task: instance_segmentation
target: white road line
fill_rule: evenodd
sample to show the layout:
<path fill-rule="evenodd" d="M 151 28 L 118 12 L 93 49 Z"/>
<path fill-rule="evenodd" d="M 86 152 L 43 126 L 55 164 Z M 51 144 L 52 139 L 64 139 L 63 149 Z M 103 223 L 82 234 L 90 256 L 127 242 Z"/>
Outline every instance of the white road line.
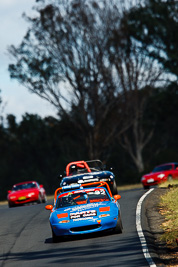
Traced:
<path fill-rule="evenodd" d="M 150 267 L 156 267 L 156 265 L 150 255 L 148 249 L 146 241 L 142 230 L 141 223 L 141 210 L 143 201 L 147 195 L 151 193 L 154 189 L 155 188 L 151 189 L 144 194 L 140 199 L 137 205 L 136 212 L 136 226 L 139 238 L 140 238 L 140 241 L 142 246 L 142 250 L 145 257 Z"/>

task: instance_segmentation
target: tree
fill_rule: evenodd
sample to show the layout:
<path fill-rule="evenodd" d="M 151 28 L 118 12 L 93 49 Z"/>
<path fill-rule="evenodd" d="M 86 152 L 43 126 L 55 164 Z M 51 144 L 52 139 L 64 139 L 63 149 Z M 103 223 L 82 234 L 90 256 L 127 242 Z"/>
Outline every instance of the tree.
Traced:
<path fill-rule="evenodd" d="M 53 1 L 51 4 L 38 9 L 39 17 L 27 19 L 32 25 L 18 49 L 11 45 L 10 52 L 16 60 L 16 63 L 9 66 L 11 77 L 17 79 L 22 83 L 32 92 L 37 94 L 51 103 L 56 107 L 60 116 L 68 115 L 68 119 L 78 126 L 82 134 L 85 138 L 88 149 L 89 158 L 94 158 L 100 156 L 104 148 L 106 148 L 113 138 L 113 134 L 118 130 L 118 125 L 120 118 L 113 115 L 117 113 L 119 100 L 118 95 L 118 89 L 112 78 L 112 69 L 105 55 L 106 31 L 103 27 L 103 21 L 102 14 L 105 9 L 93 1 L 88 2 L 84 1 L 63 1 L 61 5 L 58 1 Z M 107 129 L 103 130 L 103 125 L 108 125 Z M 111 116 L 114 121 L 110 122 Z M 67 108 L 63 106 L 67 104 Z"/>
<path fill-rule="evenodd" d="M 167 70 L 178 77 L 178 53 L 177 49 L 178 39 L 178 4 L 177 0 L 147 0 L 140 2 L 140 4 L 132 8 L 129 12 L 128 19 L 128 23 L 130 30 L 130 32 L 133 37 L 144 45 L 146 52 L 147 50 L 148 55 L 158 60 L 164 67 Z"/>
<path fill-rule="evenodd" d="M 154 128 L 152 123 L 148 123 L 146 124 L 144 120 L 146 107 L 153 92 L 160 83 L 165 84 L 166 76 L 162 67 L 158 64 L 154 58 L 148 57 L 143 46 L 132 38 L 128 24 L 127 11 L 125 15 L 122 19 L 119 28 L 116 22 L 114 24 L 115 28 L 113 30 L 112 34 L 108 40 L 109 44 L 109 60 L 112 65 L 122 97 L 122 101 L 125 107 L 122 111 L 127 120 L 131 122 L 130 126 L 118 135 L 118 139 L 120 143 L 127 151 L 136 165 L 139 172 L 142 172 L 144 169 L 143 150 L 153 136 Z"/>
<path fill-rule="evenodd" d="M 49 2 L 39 0 L 39 4 L 36 8 L 37 16 L 32 18 L 26 17 L 31 26 L 19 47 L 10 46 L 9 53 L 14 57 L 16 63 L 9 66 L 11 77 L 16 79 L 23 84 L 32 92 L 45 99 L 55 106 L 61 118 L 64 117 L 69 120 L 79 131 L 87 147 L 89 158 L 109 157 L 110 147 L 114 139 L 119 137 L 133 126 L 136 129 L 143 112 L 143 107 L 147 96 L 145 93 L 142 101 L 139 91 L 148 88 L 153 88 L 160 77 L 161 73 L 160 69 L 154 68 L 154 60 L 151 61 L 145 54 L 139 55 L 138 48 L 138 43 L 132 41 L 125 26 L 124 20 L 126 12 L 122 5 L 116 1 L 109 2 L 105 0 L 97 2 L 77 0 L 69 1 L 65 0 L 61 1 L 54 0 Z M 143 150 L 146 140 L 141 140 Z M 140 164 L 135 159 L 138 169 Z M 137 139 L 142 138 L 137 135 Z M 136 145 L 136 154 L 138 149 Z"/>
<path fill-rule="evenodd" d="M 176 141 L 178 133 L 178 129 L 175 118 L 178 116 L 177 106 L 178 98 L 178 88 L 176 83 L 173 83 L 164 88 L 158 88 L 151 97 L 146 111 L 147 115 L 144 119 L 154 122 L 155 126 L 155 130 L 154 139 L 150 144 L 150 151 L 154 151 L 155 157 L 158 157 L 164 151 L 173 150 L 176 146 Z M 170 160 L 174 161 L 173 156 Z"/>
<path fill-rule="evenodd" d="M 174 79 L 178 74 L 178 67 L 177 62 L 178 55 L 177 51 L 178 35 L 177 11 L 178 5 L 177 1 L 146 0 L 141 2 L 136 6 L 130 9 L 127 13 L 127 18 L 122 22 L 128 32 L 129 39 L 134 39 L 137 44 L 138 54 L 148 56 L 150 63 L 153 58 L 152 64 L 148 68 L 152 77 L 154 81 L 156 82 L 157 78 L 154 72 L 155 64 L 160 64 L 163 66 L 164 72 L 175 74 Z M 133 137 L 132 138 L 125 135 L 122 139 L 123 145 L 129 152 L 133 159 L 139 167 L 138 170 L 143 171 L 143 160 L 141 156 L 144 147 L 149 141 L 153 133 L 153 126 L 149 127 L 149 131 L 145 129 L 145 123 L 143 123 L 144 115 L 143 108 L 139 108 L 140 114 L 136 111 L 133 121 L 132 130 L 132 134 L 130 133 L 130 129 L 126 132 Z M 168 79 L 168 85 L 171 81 L 172 77 L 170 75 L 164 76 L 164 80 Z M 140 103 L 141 106 L 144 102 L 145 109 L 146 107 L 144 101 L 149 99 L 143 97 Z M 162 85 L 162 87 L 167 87 L 166 83 L 162 82 L 156 86 Z M 153 88 L 153 84 L 149 85 Z"/>
<path fill-rule="evenodd" d="M 3 102 L 3 100 L 1 96 L 0 97 L 0 126 L 3 126 L 3 114 L 6 104 L 7 103 Z M 1 89 L 0 92 L 1 94 Z"/>

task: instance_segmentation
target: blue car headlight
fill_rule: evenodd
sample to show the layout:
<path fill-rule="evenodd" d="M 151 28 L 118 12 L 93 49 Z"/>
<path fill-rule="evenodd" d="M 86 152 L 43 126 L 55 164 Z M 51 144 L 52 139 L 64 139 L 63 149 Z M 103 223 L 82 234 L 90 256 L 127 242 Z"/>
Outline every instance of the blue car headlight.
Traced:
<path fill-rule="evenodd" d="M 63 221 L 59 221 L 59 223 L 69 223 L 71 221 L 69 220 L 61 220 Z"/>

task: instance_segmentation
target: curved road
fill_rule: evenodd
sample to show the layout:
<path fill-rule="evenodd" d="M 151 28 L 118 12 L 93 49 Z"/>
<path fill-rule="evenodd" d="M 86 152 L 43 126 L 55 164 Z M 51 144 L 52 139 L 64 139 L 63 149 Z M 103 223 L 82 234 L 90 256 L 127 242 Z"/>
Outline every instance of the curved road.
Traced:
<path fill-rule="evenodd" d="M 77 238 L 68 239 L 58 243 L 52 243 L 51 234 L 51 230 L 49 224 L 49 211 L 45 210 L 45 204 L 39 204 L 13 208 L 9 209 L 7 205 L 0 205 L 0 267 L 29 267 L 34 266 L 38 267 L 53 266 L 77 267 L 82 266 L 86 267 L 91 266 L 109 267 L 113 266 L 132 267 L 142 267 L 149 266 L 143 255 L 138 235 L 136 229 L 136 210 L 137 202 L 144 193 L 144 190 L 138 189 L 139 190 L 121 191 L 120 193 L 122 197 L 120 201 L 122 213 L 122 218 L 124 230 L 122 234 L 111 234 L 111 233 L 92 236 L 84 236 Z"/>

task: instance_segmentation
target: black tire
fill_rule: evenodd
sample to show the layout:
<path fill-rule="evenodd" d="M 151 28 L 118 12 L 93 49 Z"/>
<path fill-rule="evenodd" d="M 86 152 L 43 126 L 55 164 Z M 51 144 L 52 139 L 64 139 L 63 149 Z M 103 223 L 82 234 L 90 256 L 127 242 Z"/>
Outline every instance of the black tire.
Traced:
<path fill-rule="evenodd" d="M 145 190 L 150 188 L 150 186 L 146 185 L 143 186 Z"/>
<path fill-rule="evenodd" d="M 16 206 L 9 203 L 8 204 L 9 208 L 12 208 Z"/>
<path fill-rule="evenodd" d="M 172 175 L 168 175 L 167 180 L 167 181 L 171 182 L 172 180 Z"/>
<path fill-rule="evenodd" d="M 40 194 L 39 194 L 37 203 L 39 204 L 42 203 L 42 198 Z"/>
<path fill-rule="evenodd" d="M 121 215 L 119 214 L 116 226 L 114 229 L 114 233 L 118 234 L 122 233 L 123 229 L 122 220 L 121 219 Z"/>
<path fill-rule="evenodd" d="M 42 202 L 45 203 L 47 202 L 47 198 L 46 194 L 45 194 Z"/>
<path fill-rule="evenodd" d="M 113 195 L 117 195 L 118 194 L 117 187 L 115 179 L 113 182 L 112 189 L 111 191 Z"/>
<path fill-rule="evenodd" d="M 59 237 L 55 235 L 54 231 L 52 229 L 52 237 L 53 243 L 57 243 L 59 241 Z"/>

